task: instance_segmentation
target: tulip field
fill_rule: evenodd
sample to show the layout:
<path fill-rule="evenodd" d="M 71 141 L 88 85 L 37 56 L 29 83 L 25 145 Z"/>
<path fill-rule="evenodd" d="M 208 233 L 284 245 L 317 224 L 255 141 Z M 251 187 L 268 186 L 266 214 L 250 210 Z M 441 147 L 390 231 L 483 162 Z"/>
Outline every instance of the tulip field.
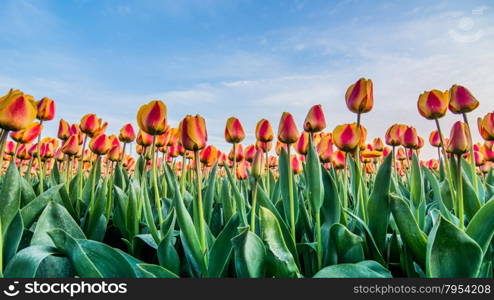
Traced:
<path fill-rule="evenodd" d="M 302 124 L 287 112 L 282 113 L 278 125 L 262 118 L 257 124 L 255 132 L 245 132 L 239 116 L 225 119 L 224 139 L 232 147 L 224 152 L 208 142 L 207 120 L 199 115 L 186 115 L 178 125 L 167 122 L 167 100 L 154 100 L 140 107 L 131 123 L 118 125 L 122 130 L 114 134 L 107 132 L 107 123 L 93 114 L 81 115 L 80 123 L 70 124 L 56 114 L 55 101 L 47 97 L 38 99 L 19 90 L 10 90 L 0 100 L 0 276 L 10 278 L 269 278 L 414 277 L 492 278 L 494 253 L 494 171 L 494 112 L 476 121 L 469 119 L 469 114 L 480 106 L 474 92 L 455 84 L 448 90 L 430 90 L 418 96 L 416 112 L 437 129 L 422 139 L 411 124 L 394 124 L 380 137 L 368 137 L 366 128 L 374 103 L 372 80 L 362 78 L 349 86 L 340 105 L 346 105 L 355 122 L 327 128 L 322 104 L 310 107 Z M 42 128 L 48 122 L 59 122 L 57 137 L 46 136 Z M 458 119 L 451 128 L 441 128 L 441 118 L 449 113 Z M 433 147 L 434 159 L 423 159 L 423 147 Z M 255 136 L 256 144 L 245 144 L 246 135 Z M 477 130 L 483 140 L 475 141 L 471 136 Z"/>

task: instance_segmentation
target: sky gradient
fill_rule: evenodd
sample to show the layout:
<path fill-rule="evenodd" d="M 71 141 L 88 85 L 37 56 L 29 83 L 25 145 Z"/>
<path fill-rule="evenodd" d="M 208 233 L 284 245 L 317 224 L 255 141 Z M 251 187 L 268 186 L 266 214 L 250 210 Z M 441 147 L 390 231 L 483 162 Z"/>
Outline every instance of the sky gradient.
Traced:
<path fill-rule="evenodd" d="M 56 135 L 59 117 L 77 123 L 85 113 L 95 113 L 109 122 L 108 133 L 116 133 L 123 124 L 130 122 L 136 124 L 135 115 L 140 105 L 155 99 L 163 100 L 167 104 L 169 123 L 173 127 L 187 114 L 200 114 L 205 117 L 210 141 L 224 151 L 228 147 L 223 136 L 226 119 L 231 116 L 239 117 L 248 133 L 244 145 L 254 142 L 254 128 L 260 118 L 269 118 L 276 131 L 282 111 L 292 112 L 300 128 L 310 105 L 322 103 L 330 131 L 338 124 L 353 122 L 356 116 L 346 109 L 344 95 L 347 87 L 362 76 L 374 80 L 375 105 L 371 112 L 363 116 L 363 124 L 368 128 L 369 139 L 383 135 L 389 126 L 397 122 L 413 125 L 426 140 L 435 124 L 420 117 L 416 105 L 419 94 L 430 89 L 448 89 L 454 82 L 468 87 L 481 103 L 479 108 L 469 116 L 473 124 L 478 116 L 494 110 L 494 1 L 376 1 L 366 0 L 350 1 L 256 1 L 238 0 L 142 1 L 76 0 L 69 1 L 43 0 L 3 0 L 0 12 L 0 89 L 6 93 L 9 88 L 18 88 L 38 99 L 47 96 L 57 101 L 56 119 L 47 124 L 47 134 Z M 449 126 L 459 117 L 450 114 L 441 121 L 449 136 Z M 430 157 L 434 152 L 430 148 L 423 153 Z"/>

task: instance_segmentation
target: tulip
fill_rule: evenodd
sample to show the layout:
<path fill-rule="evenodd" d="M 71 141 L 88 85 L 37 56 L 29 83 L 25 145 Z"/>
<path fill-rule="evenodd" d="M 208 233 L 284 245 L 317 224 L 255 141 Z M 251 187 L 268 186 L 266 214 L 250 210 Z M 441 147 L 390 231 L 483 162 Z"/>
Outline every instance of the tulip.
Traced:
<path fill-rule="evenodd" d="M 195 151 L 201 150 L 206 146 L 207 140 L 207 132 L 206 128 L 205 121 L 200 115 L 193 116 L 187 115 L 183 120 L 181 124 L 180 131 L 180 140 L 182 144 L 186 150 Z"/>
<path fill-rule="evenodd" d="M 455 154 L 462 154 L 467 152 L 470 148 L 469 135 L 468 129 L 466 124 L 458 120 L 452 127 L 450 137 L 450 141 L 447 148 L 448 152 Z"/>
<path fill-rule="evenodd" d="M 324 114 L 321 105 L 316 105 L 312 106 L 308 113 L 304 122 L 304 131 L 313 133 L 315 132 L 319 132 L 325 129 L 326 127 L 326 122 Z"/>
<path fill-rule="evenodd" d="M 255 153 L 256 155 L 257 150 L 255 146 L 256 145 L 250 145 L 246 147 L 244 151 L 244 157 L 247 162 L 252 163 L 254 159 Z"/>
<path fill-rule="evenodd" d="M 91 151 L 97 155 L 105 155 L 109 151 L 111 146 L 110 142 L 108 138 L 105 134 L 101 134 L 92 138 L 89 145 Z"/>
<path fill-rule="evenodd" d="M 239 162 L 243 160 L 244 158 L 244 153 L 243 148 L 241 144 L 235 144 L 228 156 L 229 160 L 230 160 L 235 163 L 235 162 Z"/>
<path fill-rule="evenodd" d="M 36 118 L 41 121 L 48 121 L 53 120 L 55 113 L 55 102 L 51 99 L 47 97 L 43 97 L 37 104 L 37 116 Z"/>
<path fill-rule="evenodd" d="M 301 155 L 306 155 L 308 151 L 309 141 L 309 133 L 307 132 L 302 132 L 297 142 L 294 147 L 297 152 Z"/>
<path fill-rule="evenodd" d="M 132 143 L 136 138 L 135 132 L 133 127 L 132 124 L 128 123 L 129 124 L 125 124 L 120 130 L 119 136 L 119 140 L 123 143 Z"/>
<path fill-rule="evenodd" d="M 393 147 L 401 145 L 402 140 L 402 136 L 405 131 L 407 128 L 407 126 L 402 124 L 393 124 L 387 131 L 385 135 L 385 140 L 387 145 L 393 146 Z"/>
<path fill-rule="evenodd" d="M 438 90 L 430 90 L 432 91 L 427 91 L 421 94 L 419 97 L 417 104 L 419 112 L 424 118 L 431 120 L 438 119 L 442 117 L 446 114 L 448 108 L 449 100 L 448 91 L 442 92 Z"/>
<path fill-rule="evenodd" d="M 82 117 L 82 118 L 79 125 L 81 131 L 90 137 L 94 137 L 96 133 L 100 128 L 100 121 L 95 114 L 87 114 Z"/>
<path fill-rule="evenodd" d="M 15 150 L 16 148 L 16 144 L 12 141 L 8 141 L 5 148 L 4 153 L 10 155 L 11 155 L 15 154 L 16 150 Z"/>
<path fill-rule="evenodd" d="M 40 156 L 43 161 L 45 161 L 54 157 L 55 153 L 55 148 L 54 150 L 53 144 L 49 143 L 41 143 L 40 150 Z"/>
<path fill-rule="evenodd" d="M 339 125 L 334 129 L 332 134 L 333 142 L 340 150 L 347 152 L 353 152 L 359 145 L 361 140 L 360 138 L 361 134 L 361 130 L 358 130 L 356 123 Z"/>
<path fill-rule="evenodd" d="M 37 111 L 36 104 L 34 98 L 17 90 L 10 90 L 8 94 L 1 99 L 0 104 L 0 127 L 6 131 L 18 131 L 26 128 L 33 122 L 36 117 Z"/>
<path fill-rule="evenodd" d="M 474 155 L 475 165 L 478 167 L 482 166 L 485 162 L 485 160 L 484 156 L 481 152 L 477 151 L 474 151 Z"/>
<path fill-rule="evenodd" d="M 155 136 L 156 140 L 156 144 L 155 142 L 156 147 L 161 147 L 167 145 L 169 136 L 166 132 L 164 134 L 158 135 Z"/>
<path fill-rule="evenodd" d="M 478 118 L 478 127 L 480 134 L 484 140 L 489 141 L 493 141 L 494 139 L 494 112 L 492 112 L 487 114 L 482 118 Z"/>
<path fill-rule="evenodd" d="M 241 123 L 238 119 L 234 117 L 230 117 L 227 121 L 225 128 L 225 139 L 228 143 L 235 144 L 239 143 L 243 141 L 245 137 L 245 133 L 243 127 Z"/>
<path fill-rule="evenodd" d="M 266 142 L 256 141 L 255 147 L 258 149 L 262 149 L 265 153 L 269 152 L 272 148 L 272 142 Z"/>
<path fill-rule="evenodd" d="M 373 84 L 371 79 L 360 78 L 357 82 L 351 85 L 347 90 L 345 97 L 347 106 L 350 111 L 357 114 L 368 113 L 373 107 Z"/>
<path fill-rule="evenodd" d="M 463 114 L 475 110 L 479 105 L 479 103 L 475 97 L 471 93 L 468 89 L 462 86 L 454 84 L 449 91 L 449 109 L 452 113 L 457 114 Z"/>
<path fill-rule="evenodd" d="M 136 141 L 138 145 L 145 147 L 151 146 L 153 143 L 153 136 L 148 134 L 145 132 L 141 130 L 139 130 Z"/>
<path fill-rule="evenodd" d="M 300 159 L 297 155 L 292 155 L 291 158 L 291 167 L 293 171 L 294 174 L 297 175 L 302 173 L 303 169 L 302 161 Z"/>
<path fill-rule="evenodd" d="M 273 139 L 273 131 L 271 125 L 269 121 L 265 119 L 262 119 L 257 123 L 255 132 L 257 141 L 264 142 L 264 143 L 271 142 Z"/>
<path fill-rule="evenodd" d="M 12 131 L 10 135 L 12 139 L 19 143 L 24 144 L 33 142 L 39 135 L 41 132 L 43 126 L 39 123 L 35 122 L 30 125 L 26 128 L 18 131 L 13 132 Z"/>
<path fill-rule="evenodd" d="M 441 140 L 439 134 L 440 133 L 436 130 L 435 130 L 433 131 L 432 131 L 429 138 L 429 143 L 430 141 L 431 146 L 439 148 L 440 146 L 441 148 Z"/>
<path fill-rule="evenodd" d="M 333 152 L 331 156 L 331 162 L 334 168 L 337 169 L 344 169 L 346 164 L 346 153 L 342 151 L 338 150 L 337 150 Z"/>
<path fill-rule="evenodd" d="M 378 137 L 379 138 L 374 138 L 372 146 L 373 146 L 374 150 L 379 151 L 381 151 L 382 152 L 384 147 L 382 139 Z"/>
<path fill-rule="evenodd" d="M 284 112 L 281 117 L 278 129 L 278 140 L 283 143 L 286 144 L 291 144 L 295 143 L 298 139 L 299 135 L 293 116 L 290 113 Z"/>
<path fill-rule="evenodd" d="M 361 155 L 363 158 L 370 159 L 378 158 L 382 156 L 382 153 L 379 151 L 365 150 L 361 152 Z"/>
<path fill-rule="evenodd" d="M 205 166 L 210 167 L 217 161 L 218 157 L 218 151 L 216 147 L 211 145 L 207 145 L 200 153 L 200 160 Z"/>
<path fill-rule="evenodd" d="M 323 135 L 321 141 L 318 146 L 318 152 L 320 161 L 324 163 L 327 163 L 332 161 L 333 153 L 333 145 L 332 134 L 328 133 Z"/>
<path fill-rule="evenodd" d="M 247 165 L 247 163 L 246 162 L 242 162 L 238 164 L 236 168 L 236 178 L 239 180 L 243 180 L 248 178 Z"/>
<path fill-rule="evenodd" d="M 18 149 L 17 153 L 16 154 L 17 157 L 22 160 L 30 160 L 32 156 L 30 155 L 28 147 L 30 146 L 27 144 L 22 144 Z"/>
<path fill-rule="evenodd" d="M 415 128 L 410 126 L 407 126 L 406 130 L 403 132 L 401 144 L 406 148 L 412 148 L 412 149 L 417 147 L 419 142 L 417 132 Z"/>
<path fill-rule="evenodd" d="M 118 161 L 119 161 L 122 159 L 122 155 L 121 151 L 122 151 L 120 144 L 116 145 L 113 145 L 107 155 L 108 159 L 113 162 Z"/>
<path fill-rule="evenodd" d="M 71 156 L 73 156 L 80 152 L 80 146 L 78 140 L 78 136 L 76 135 L 71 135 L 63 144 L 61 148 L 61 151 L 65 154 Z"/>
<path fill-rule="evenodd" d="M 398 148 L 397 154 L 396 156 L 397 160 L 402 161 L 403 161 L 408 158 L 407 157 L 403 148 Z"/>
<path fill-rule="evenodd" d="M 140 129 L 145 132 L 151 135 L 159 135 L 164 133 L 166 129 L 167 113 L 167 107 L 163 102 L 158 100 L 154 100 L 140 107 L 137 114 L 137 122 Z"/>
<path fill-rule="evenodd" d="M 263 152 L 261 149 L 257 149 L 255 153 L 253 162 L 252 163 L 252 174 L 255 178 L 259 178 L 265 175 L 265 157 Z"/>

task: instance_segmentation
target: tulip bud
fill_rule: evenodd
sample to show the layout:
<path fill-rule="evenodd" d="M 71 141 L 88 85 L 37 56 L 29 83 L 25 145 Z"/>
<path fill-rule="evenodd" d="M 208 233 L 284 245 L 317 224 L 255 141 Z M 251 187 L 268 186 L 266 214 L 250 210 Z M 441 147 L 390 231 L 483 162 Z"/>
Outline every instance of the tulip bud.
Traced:
<path fill-rule="evenodd" d="M 257 124 L 256 129 L 256 137 L 257 141 L 264 142 L 264 143 L 271 142 L 273 139 L 273 131 L 269 121 L 265 119 L 261 119 Z"/>
<path fill-rule="evenodd" d="M 227 121 L 225 128 L 225 140 L 229 143 L 235 144 L 243 141 L 245 137 L 245 133 L 243 127 L 241 123 L 238 119 L 234 117 L 230 117 Z"/>
<path fill-rule="evenodd" d="M 360 78 L 357 82 L 353 84 L 348 88 L 345 96 L 346 100 L 346 105 L 350 111 L 358 114 L 365 113 L 369 112 L 373 107 L 373 84 L 371 79 Z"/>
<path fill-rule="evenodd" d="M 206 145 L 207 141 L 207 133 L 205 121 L 200 115 L 193 116 L 187 115 L 182 121 L 180 127 L 180 132 L 181 142 L 186 150 L 195 151 L 203 149 Z"/>
<path fill-rule="evenodd" d="M 302 173 L 303 169 L 302 161 L 300 159 L 298 155 L 292 155 L 291 160 L 291 166 L 294 174 L 297 175 Z"/>
<path fill-rule="evenodd" d="M 61 151 L 65 154 L 69 155 L 70 156 L 76 155 L 80 150 L 80 146 L 79 144 L 77 135 L 71 135 L 63 144 L 61 148 Z"/>
<path fill-rule="evenodd" d="M 484 155 L 480 152 L 479 151 L 475 151 L 474 154 L 475 163 L 477 167 L 483 166 L 482 165 L 486 162 L 485 161 Z"/>
<path fill-rule="evenodd" d="M 104 155 L 110 150 L 111 144 L 108 138 L 105 134 L 101 134 L 92 138 L 90 142 L 89 147 L 93 153 L 97 154 L 98 155 Z"/>
<path fill-rule="evenodd" d="M 235 161 L 238 162 L 242 161 L 244 158 L 243 152 L 243 148 L 241 144 L 236 144 L 234 145 L 235 151 Z M 233 147 L 228 156 L 229 160 L 232 161 L 234 160 L 234 154 Z"/>
<path fill-rule="evenodd" d="M 403 148 L 398 148 L 396 156 L 397 160 L 402 161 L 407 159 L 406 154 Z"/>
<path fill-rule="evenodd" d="M 120 145 L 120 144 L 116 145 L 113 145 L 107 155 L 108 159 L 111 161 L 120 161 L 122 156 L 122 149 Z"/>
<path fill-rule="evenodd" d="M 455 154 L 461 154 L 465 153 L 469 150 L 470 146 L 470 139 L 468 127 L 466 124 L 458 120 L 453 126 L 451 130 L 450 137 L 450 141 L 447 148 L 448 152 Z"/>
<path fill-rule="evenodd" d="M 139 130 L 138 135 L 136 141 L 137 144 L 142 146 L 145 147 L 152 145 L 153 141 L 153 136 L 141 130 Z"/>
<path fill-rule="evenodd" d="M 326 127 L 326 122 L 324 114 L 321 105 L 316 105 L 312 106 L 308 113 L 304 122 L 304 130 L 307 132 L 318 132 L 324 130 Z"/>
<path fill-rule="evenodd" d="M 341 150 L 347 152 L 351 152 L 355 150 L 359 145 L 361 140 L 360 138 L 361 134 L 361 130 L 358 129 L 356 123 L 351 123 L 353 124 L 348 124 L 338 125 L 334 130 L 332 134 L 333 139 L 333 143 Z"/>
<path fill-rule="evenodd" d="M 254 145 L 250 145 L 245 148 L 244 153 L 245 160 L 249 162 L 250 163 L 252 163 L 254 159 L 254 157 L 257 151 L 256 147 Z"/>
<path fill-rule="evenodd" d="M 278 165 L 278 159 L 274 156 L 269 156 L 269 160 L 268 165 L 269 163 L 269 168 L 276 168 Z"/>
<path fill-rule="evenodd" d="M 151 135 L 157 135 L 162 134 L 166 131 L 167 111 L 166 105 L 163 102 L 158 100 L 155 100 L 141 106 L 137 114 L 137 122 L 140 129 L 145 132 Z"/>
<path fill-rule="evenodd" d="M 371 159 L 378 158 L 382 156 L 382 153 L 379 151 L 365 150 L 361 152 L 361 156 L 362 158 Z"/>
<path fill-rule="evenodd" d="M 272 148 L 272 142 L 266 142 L 256 141 L 255 147 L 258 149 L 262 149 L 265 153 L 270 151 Z"/>
<path fill-rule="evenodd" d="M 482 118 L 478 118 L 478 127 L 480 134 L 484 140 L 489 141 L 490 141 L 494 140 L 494 112 L 492 112 L 487 114 Z"/>
<path fill-rule="evenodd" d="M 69 131 L 69 125 L 64 119 L 60 119 L 58 130 L 58 138 L 62 140 L 65 140 L 70 136 Z"/>
<path fill-rule="evenodd" d="M 286 153 L 287 151 L 288 153 L 288 147 L 291 147 L 291 145 L 285 144 L 279 141 L 278 140 L 275 147 L 275 151 L 278 156 L 281 154 L 281 150 L 284 149 Z"/>
<path fill-rule="evenodd" d="M 322 137 L 320 142 L 317 148 L 319 156 L 321 162 L 326 163 L 331 162 L 333 154 L 333 146 L 332 135 L 331 133 L 327 133 L 322 136 Z"/>
<path fill-rule="evenodd" d="M 462 86 L 458 85 L 453 85 L 449 91 L 449 109 L 452 113 L 459 114 L 470 112 L 476 109 L 480 105 L 476 98 L 472 95 L 468 89 Z"/>
<path fill-rule="evenodd" d="M 441 141 L 439 133 L 437 130 L 433 130 L 435 131 L 432 131 L 429 138 L 429 143 L 430 141 L 431 146 L 436 147 L 441 147 Z"/>
<path fill-rule="evenodd" d="M 334 168 L 337 169 L 344 169 L 346 164 L 346 153 L 342 151 L 338 150 L 337 150 L 332 153 L 331 162 Z"/>
<path fill-rule="evenodd" d="M 37 119 L 43 121 L 48 121 L 53 119 L 55 114 L 55 102 L 51 99 L 47 97 L 43 97 L 37 104 Z"/>
<path fill-rule="evenodd" d="M 210 167 L 217 161 L 218 157 L 218 151 L 216 147 L 211 145 L 207 145 L 200 153 L 200 160 L 205 166 Z"/>
<path fill-rule="evenodd" d="M 288 144 L 292 144 L 296 142 L 298 140 L 299 134 L 293 117 L 290 113 L 284 112 L 281 117 L 278 129 L 278 140 L 283 143 Z"/>
<path fill-rule="evenodd" d="M 238 180 L 243 180 L 248 178 L 248 175 L 246 162 L 242 162 L 238 164 L 237 163 L 236 172 L 236 176 Z"/>
<path fill-rule="evenodd" d="M 427 91 L 421 94 L 419 97 L 417 104 L 419 112 L 424 118 L 432 120 L 441 118 L 445 115 L 448 107 L 449 101 L 448 91 L 442 92 L 438 90 L 433 90 L 431 91 Z"/>
<path fill-rule="evenodd" d="M 100 121 L 95 114 L 88 114 L 84 116 L 83 116 L 80 122 L 80 130 L 84 133 L 91 137 L 95 136 L 96 132 L 100 129 Z"/>
<path fill-rule="evenodd" d="M 21 160 L 29 160 L 31 159 L 31 155 L 29 152 L 28 146 L 29 147 L 31 147 L 27 144 L 22 144 L 18 149 L 16 156 Z"/>
<path fill-rule="evenodd" d="M 252 173 L 255 178 L 259 178 L 265 174 L 265 156 L 262 150 L 261 149 L 257 149 L 255 153 L 255 154 L 252 166 Z"/>
<path fill-rule="evenodd" d="M 167 145 L 169 136 L 166 132 L 164 134 L 158 135 L 157 134 L 155 143 L 156 147 L 161 147 Z"/>
<path fill-rule="evenodd" d="M 416 148 L 418 145 L 418 136 L 415 128 L 410 126 L 407 126 L 406 130 L 403 132 L 401 144 L 402 145 L 406 148 Z"/>
<path fill-rule="evenodd" d="M 392 146 L 397 146 L 401 145 L 402 140 L 402 136 L 405 131 L 407 128 L 407 126 L 402 124 L 393 124 L 387 131 L 385 137 L 386 144 Z"/>
<path fill-rule="evenodd" d="M 304 132 L 301 133 L 299 138 L 297 142 L 294 147 L 297 152 L 301 155 L 306 155 L 308 151 L 309 141 L 309 133 L 304 131 Z"/>
<path fill-rule="evenodd" d="M 13 132 L 12 131 L 10 135 L 13 140 L 19 143 L 24 144 L 33 142 L 39 135 L 40 134 L 43 127 L 44 126 L 36 122 L 30 125 L 26 128 L 18 131 Z"/>
<path fill-rule="evenodd" d="M 6 144 L 4 151 L 5 154 L 12 155 L 14 154 L 16 146 L 14 142 L 12 141 L 8 141 Z"/>
<path fill-rule="evenodd" d="M 37 111 L 35 100 L 32 96 L 24 94 L 18 90 L 10 90 L 8 94 L 4 96 L 0 102 L 0 128 L 9 131 L 18 131 L 27 128 L 35 119 Z"/>
<path fill-rule="evenodd" d="M 132 124 L 128 123 L 121 128 L 119 135 L 119 140 L 123 143 L 129 143 L 133 142 L 136 138 L 135 132 L 133 127 Z"/>
<path fill-rule="evenodd" d="M 55 153 L 55 148 L 54 150 L 53 144 L 49 143 L 41 143 L 40 148 L 40 155 L 42 160 L 45 161 L 54 157 Z"/>
<path fill-rule="evenodd" d="M 378 137 L 379 138 L 374 138 L 373 143 L 372 145 L 374 150 L 377 151 L 378 151 L 382 152 L 384 147 L 382 139 Z"/>
<path fill-rule="evenodd" d="M 219 152 L 218 155 L 218 166 L 222 167 L 223 166 L 224 166 L 226 162 L 227 164 L 227 158 L 225 153 Z"/>

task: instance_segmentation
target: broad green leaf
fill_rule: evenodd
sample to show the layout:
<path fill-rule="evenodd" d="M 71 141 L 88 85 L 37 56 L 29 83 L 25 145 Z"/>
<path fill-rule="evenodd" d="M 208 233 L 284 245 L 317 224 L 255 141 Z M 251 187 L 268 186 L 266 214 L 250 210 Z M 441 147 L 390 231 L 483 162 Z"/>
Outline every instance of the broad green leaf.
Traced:
<path fill-rule="evenodd" d="M 487 252 L 489 246 L 494 235 L 494 197 L 483 206 L 479 209 L 470 222 L 466 228 L 466 232 L 471 238 L 475 240 L 482 249 L 484 253 Z"/>
<path fill-rule="evenodd" d="M 233 238 L 232 241 L 234 249 L 236 274 L 238 278 L 260 278 L 264 277 L 265 271 L 265 261 L 266 251 L 262 241 L 257 235 L 249 231 L 249 227 L 244 227 L 240 230 L 240 234 Z"/>
<path fill-rule="evenodd" d="M 323 204 L 324 196 L 324 187 L 322 181 L 322 176 L 321 165 L 318 154 L 312 141 L 312 137 L 309 140 L 309 147 L 308 152 L 306 158 L 306 164 L 305 168 L 307 177 L 307 181 L 309 196 L 310 203 L 313 211 L 315 212 L 320 210 Z"/>
<path fill-rule="evenodd" d="M 290 213 L 289 180 L 289 176 L 292 176 L 293 186 L 294 214 L 295 222 L 296 224 L 298 219 L 299 211 L 299 206 L 297 194 L 295 181 L 293 179 L 293 173 L 288 171 L 292 169 L 288 167 L 291 165 L 289 159 L 286 149 L 282 148 L 279 158 L 279 180 L 283 206 L 284 212 L 284 216 L 287 224 L 290 224 Z"/>
<path fill-rule="evenodd" d="M 211 171 L 210 171 L 208 180 L 206 181 L 208 182 L 204 195 L 204 217 L 207 223 L 210 224 L 212 214 L 215 191 L 216 183 L 215 185 L 217 169 L 217 165 L 216 163 Z"/>
<path fill-rule="evenodd" d="M 340 264 L 327 267 L 324 268 L 314 275 L 314 278 L 392 278 L 391 273 L 379 263 L 374 261 L 363 261 L 358 263 L 352 264 Z"/>
<path fill-rule="evenodd" d="M 0 203 L 0 219 L 2 226 L 3 231 L 2 234 L 7 230 L 10 223 L 14 218 L 18 211 L 20 207 L 20 200 L 21 195 L 20 178 L 17 167 L 14 163 L 10 163 L 6 173 L 3 179 L 0 195 L 2 196 Z"/>
<path fill-rule="evenodd" d="M 464 232 L 447 220 L 441 218 L 429 235 L 427 250 L 426 271 L 428 277 L 453 278 L 469 278 L 478 276 L 483 256 L 482 250 L 476 242 Z"/>
<path fill-rule="evenodd" d="M 59 184 L 49 189 L 37 197 L 22 208 L 20 212 L 25 226 L 26 228 L 30 228 L 32 224 L 36 221 L 36 219 L 42 212 L 50 201 L 53 200 L 55 194 L 59 191 L 63 184 Z"/>
<path fill-rule="evenodd" d="M 238 234 L 237 228 L 239 224 L 239 219 L 236 213 L 229 221 L 221 232 L 216 239 L 209 253 L 208 274 L 209 277 L 220 278 L 227 265 L 230 260 L 231 255 L 233 247 L 231 240 Z"/>
<path fill-rule="evenodd" d="M 300 272 L 293 256 L 286 246 L 279 224 L 274 214 L 267 208 L 260 206 L 261 231 L 263 240 L 266 244 L 267 256 L 267 276 L 272 275 L 276 277 L 301 277 Z"/>
<path fill-rule="evenodd" d="M 162 266 L 150 264 L 137 264 L 137 267 L 142 270 L 141 271 L 143 274 L 145 278 L 178 278 L 178 276 L 174 273 L 162 267 Z"/>
<path fill-rule="evenodd" d="M 364 254 L 364 243 L 363 239 L 359 236 L 351 232 L 344 226 L 340 224 L 334 224 L 330 230 L 331 241 L 331 245 L 336 248 L 337 257 L 338 263 L 356 263 L 365 259 Z"/>
<path fill-rule="evenodd" d="M 3 243 L 3 265 L 7 264 L 10 260 L 16 253 L 18 249 L 23 233 L 24 229 L 23 221 L 19 212 L 14 218 L 10 224 L 9 227 L 5 233 Z"/>
<path fill-rule="evenodd" d="M 421 201 L 424 201 L 424 189 L 421 168 L 417 156 L 413 152 L 412 161 L 411 171 L 410 184 L 410 197 L 415 207 L 419 206 Z"/>

